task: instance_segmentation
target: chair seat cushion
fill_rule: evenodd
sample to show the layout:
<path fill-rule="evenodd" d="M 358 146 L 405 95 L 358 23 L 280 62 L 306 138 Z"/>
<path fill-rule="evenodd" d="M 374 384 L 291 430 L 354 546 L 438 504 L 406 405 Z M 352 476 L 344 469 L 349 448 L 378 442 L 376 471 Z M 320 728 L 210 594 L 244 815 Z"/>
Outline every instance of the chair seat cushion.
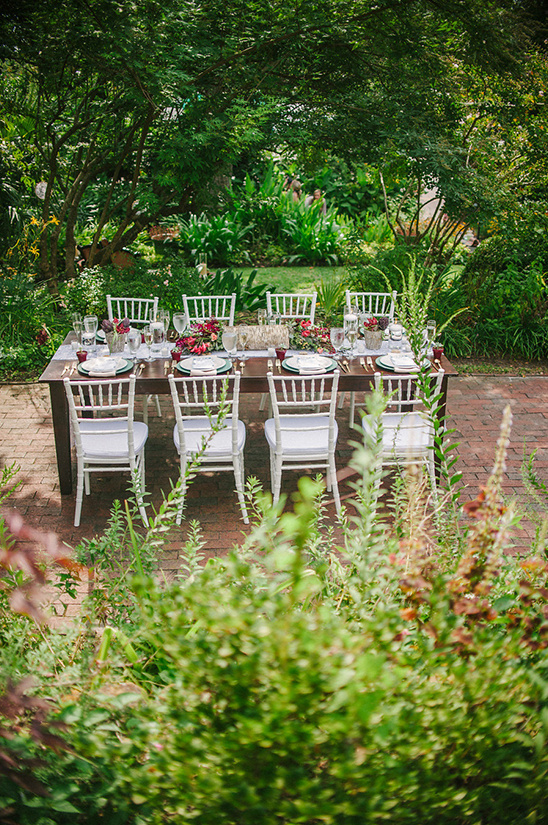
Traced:
<path fill-rule="evenodd" d="M 383 436 L 382 443 L 382 455 L 395 455 L 408 458 L 424 456 L 432 445 L 432 427 L 428 420 L 423 414 L 415 412 L 408 413 L 385 413 L 382 417 Z M 363 429 L 367 434 L 372 435 L 371 420 L 365 415 L 362 423 Z"/>
<path fill-rule="evenodd" d="M 312 417 L 305 415 L 296 416 L 280 416 L 281 428 L 282 453 L 287 456 L 327 454 L 329 446 L 329 416 Z M 265 423 L 265 435 L 270 448 L 276 451 L 276 439 L 275 418 L 270 418 Z M 336 444 L 338 434 L 338 428 L 336 420 L 334 426 L 334 440 Z"/>
<path fill-rule="evenodd" d="M 201 450 L 203 437 L 209 437 L 212 431 L 210 420 L 206 417 L 184 419 L 184 434 L 186 451 L 187 455 L 194 454 Z M 225 420 L 223 429 L 215 433 L 207 445 L 205 454 L 208 458 L 221 457 L 230 457 L 232 453 L 232 419 L 228 416 Z M 246 431 L 244 423 L 239 420 L 237 424 L 237 452 L 242 452 L 244 448 L 246 439 Z M 175 424 L 173 435 L 174 442 L 177 450 L 180 454 L 181 450 L 178 428 Z M 216 423 L 216 417 L 213 417 L 212 421 Z"/>
<path fill-rule="evenodd" d="M 80 422 L 80 427 L 84 456 L 95 459 L 122 458 L 129 455 L 127 420 L 106 419 L 89 419 Z M 148 426 L 142 422 L 134 422 L 133 426 L 134 434 L 134 447 L 136 456 L 142 451 L 147 440 L 148 434 Z"/>

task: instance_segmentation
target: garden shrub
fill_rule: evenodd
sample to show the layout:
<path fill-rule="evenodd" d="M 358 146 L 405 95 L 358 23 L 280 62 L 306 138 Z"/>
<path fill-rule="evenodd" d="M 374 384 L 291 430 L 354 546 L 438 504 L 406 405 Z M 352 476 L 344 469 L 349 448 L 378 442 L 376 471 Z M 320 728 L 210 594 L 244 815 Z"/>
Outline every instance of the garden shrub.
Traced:
<path fill-rule="evenodd" d="M 159 306 L 174 312 L 182 309 L 182 294 L 195 295 L 202 291 L 202 286 L 196 267 L 188 267 L 184 263 L 173 260 L 166 264 L 154 266 L 144 261 L 136 260 L 134 268 L 121 270 L 113 266 L 97 267 L 86 269 L 74 279 L 63 285 L 64 300 L 69 311 L 78 311 L 83 314 L 93 313 L 103 318 L 107 316 L 106 294 L 142 298 L 159 297 Z"/>
<path fill-rule="evenodd" d="M 25 271 L 5 264 L 0 277 L 0 305 L 2 309 L 0 313 L 0 375 L 7 376 L 19 371 L 34 371 L 43 367 L 64 337 L 65 322 L 64 313 L 57 308 L 51 296 L 44 285 L 37 285 L 32 275 Z"/>

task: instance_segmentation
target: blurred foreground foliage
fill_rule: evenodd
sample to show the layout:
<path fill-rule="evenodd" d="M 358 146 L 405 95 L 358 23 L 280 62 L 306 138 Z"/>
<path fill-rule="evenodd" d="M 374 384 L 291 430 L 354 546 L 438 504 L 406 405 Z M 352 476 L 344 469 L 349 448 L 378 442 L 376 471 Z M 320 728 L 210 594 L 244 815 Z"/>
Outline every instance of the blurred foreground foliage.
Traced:
<path fill-rule="evenodd" d="M 506 411 L 493 473 L 475 501 L 466 505 L 467 520 L 455 509 L 449 462 L 442 466 L 442 500 L 435 509 L 421 474 L 413 471 L 396 489 L 390 520 L 377 502 L 375 444 L 357 449 L 353 462 L 357 475 L 354 515 L 344 516 L 342 541 L 334 541 L 317 480 L 302 478 L 293 511 L 282 514 L 250 479 L 248 493 L 254 514 L 252 531 L 229 556 L 203 562 L 200 528 L 192 523 L 180 551 L 181 573 L 169 584 L 157 577 L 158 555 L 176 509 L 172 492 L 144 536 L 134 533 L 131 512 L 116 505 L 105 534 L 76 548 L 77 559 L 93 570 L 93 587 L 79 618 L 57 630 L 10 608 L 31 612 L 19 596 L 28 581 L 28 539 L 42 539 L 10 516 L 2 525 L 2 589 L 0 593 L 0 809 L 2 821 L 28 825 L 58 823 L 310 823 L 510 823 L 547 820 L 548 781 L 546 748 L 548 677 L 548 593 L 544 527 L 525 559 L 506 554 L 517 517 L 499 493 L 511 417 Z M 74 566 L 61 598 L 69 603 L 71 588 L 85 569 Z"/>

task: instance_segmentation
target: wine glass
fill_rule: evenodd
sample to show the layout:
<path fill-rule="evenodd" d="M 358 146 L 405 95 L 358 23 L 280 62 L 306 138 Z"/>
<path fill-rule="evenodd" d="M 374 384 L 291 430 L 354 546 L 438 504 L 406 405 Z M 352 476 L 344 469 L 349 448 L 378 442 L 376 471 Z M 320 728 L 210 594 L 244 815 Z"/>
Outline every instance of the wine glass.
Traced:
<path fill-rule="evenodd" d="M 141 335 L 140 331 L 135 329 L 131 329 L 127 336 L 127 341 L 129 350 L 135 364 L 136 359 L 136 355 L 138 351 L 141 344 Z"/>
<path fill-rule="evenodd" d="M 330 331 L 330 340 L 335 350 L 335 358 L 337 359 L 339 356 L 339 352 L 343 345 L 345 336 L 344 329 L 342 328 L 332 328 Z"/>
<path fill-rule="evenodd" d="M 173 318 L 173 325 L 179 336 L 181 336 L 188 327 L 188 315 L 185 313 L 174 313 Z"/>
<path fill-rule="evenodd" d="M 80 320 L 73 319 L 73 329 L 75 333 L 76 337 L 76 342 L 80 348 L 82 342 L 82 335 L 84 331 L 84 326 L 83 322 L 80 317 Z"/>
<path fill-rule="evenodd" d="M 169 329 L 170 321 L 170 311 L 161 309 L 158 313 L 158 320 L 163 322 L 164 326 L 164 330 L 166 335 L 166 341 L 167 339 L 167 334 Z"/>
<path fill-rule="evenodd" d="M 84 331 L 91 334 L 92 332 L 94 343 L 98 327 L 98 317 L 95 315 L 86 315 L 83 320 L 84 326 Z M 93 347 L 94 352 L 96 347 Z"/>
<path fill-rule="evenodd" d="M 151 325 L 146 325 L 143 329 L 143 333 L 144 341 L 148 349 L 148 354 L 146 360 L 148 362 L 152 361 L 152 345 L 154 337 L 153 331 L 150 326 Z"/>
<path fill-rule="evenodd" d="M 352 357 L 354 349 L 354 345 L 356 341 L 358 333 L 358 326 L 359 320 L 356 315 L 346 316 L 345 322 L 346 330 L 346 336 L 350 344 L 350 354 Z"/>
<path fill-rule="evenodd" d="M 432 349 L 433 344 L 436 339 L 436 321 L 430 318 L 427 322 L 425 332 L 426 341 L 425 342 L 427 351 Z"/>
<path fill-rule="evenodd" d="M 245 354 L 245 349 L 247 344 L 248 338 L 248 332 L 244 331 L 240 331 L 239 338 L 241 346 L 242 351 L 241 356 L 241 360 L 244 361 L 246 357 Z"/>
<path fill-rule="evenodd" d="M 225 329 L 222 334 L 222 344 L 225 350 L 229 355 L 231 359 L 236 355 L 237 347 L 237 333 L 233 330 L 227 330 Z"/>

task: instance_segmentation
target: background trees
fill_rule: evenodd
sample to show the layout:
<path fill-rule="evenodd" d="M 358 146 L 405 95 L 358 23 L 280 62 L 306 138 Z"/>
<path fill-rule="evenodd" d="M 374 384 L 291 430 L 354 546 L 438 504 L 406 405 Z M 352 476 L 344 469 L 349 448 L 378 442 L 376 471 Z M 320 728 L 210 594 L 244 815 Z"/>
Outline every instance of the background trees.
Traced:
<path fill-rule="evenodd" d="M 25 4 L 0 18 L 2 41 L 2 92 L 4 120 L 25 116 L 33 124 L 25 139 L 24 163 L 28 176 L 46 183 L 41 213 L 44 229 L 40 238 L 40 276 L 56 294 L 58 272 L 72 274 L 78 221 L 92 220 L 95 228 L 89 263 L 105 262 L 149 225 L 174 214 L 196 212 L 213 199 L 214 184 L 244 155 L 251 156 L 263 147 L 337 151 L 350 160 L 378 159 L 387 149 L 420 171 L 421 179 L 438 177 L 442 166 L 427 147 L 451 142 L 461 117 L 459 67 L 475 65 L 482 72 L 517 71 L 524 33 L 509 5 L 471 1 L 439 5 L 428 2 L 314 2 L 292 8 L 281 2 L 231 0 L 198 5 L 182 0 L 134 4 L 128 0 L 75 0 L 61 5 L 48 0 L 37 5 Z M 97 246 L 108 226 L 108 247 Z M 60 222 L 52 227 L 49 221 L 53 214 Z"/>

